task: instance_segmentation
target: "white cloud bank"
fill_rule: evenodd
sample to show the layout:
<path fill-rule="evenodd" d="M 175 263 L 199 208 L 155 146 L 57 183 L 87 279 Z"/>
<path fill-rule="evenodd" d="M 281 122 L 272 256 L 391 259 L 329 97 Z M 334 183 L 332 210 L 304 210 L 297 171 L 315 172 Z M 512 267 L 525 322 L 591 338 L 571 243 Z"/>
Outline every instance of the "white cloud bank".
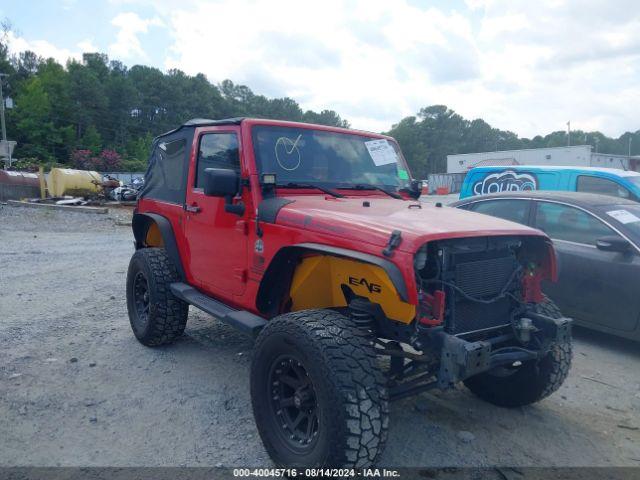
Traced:
<path fill-rule="evenodd" d="M 431 104 L 445 104 L 468 118 L 481 117 L 493 125 L 526 136 L 563 129 L 569 119 L 573 128 L 602 131 L 612 136 L 640 128 L 640 11 L 635 0 L 604 1 L 586 0 L 580 1 L 470 0 L 458 11 L 401 0 L 328 0 L 303 2 L 291 0 L 179 0 L 110 0 L 125 10 L 111 21 L 117 32 L 107 51 L 112 58 L 143 60 L 156 46 L 145 42 L 144 34 L 153 26 L 163 26 L 171 44 L 161 68 L 179 68 L 191 74 L 204 72 L 213 83 L 228 78 L 269 96 L 292 96 L 306 109 L 335 109 L 355 127 L 378 131 L 390 129 L 391 124 Z M 57 49 L 51 42 L 18 40 L 22 43 L 12 45 L 13 50 L 31 49 L 44 56 L 77 58 L 79 52 Z M 132 12 L 137 4 L 157 10 L 149 18 L 143 18 Z"/>
<path fill-rule="evenodd" d="M 62 65 L 66 64 L 68 59 L 72 59 L 81 60 L 83 51 L 95 51 L 86 48 L 92 46 L 90 39 L 78 43 L 75 50 L 60 48 L 48 41 L 44 40 L 38 40 L 30 41 L 9 31 L 7 41 L 13 54 L 29 50 L 34 52 L 38 55 L 45 58 L 53 58 Z"/>
<path fill-rule="evenodd" d="M 390 2 L 373 0 L 302 2 L 292 0 L 259 2 L 248 0 L 222 0 L 215 2 L 196 1 L 183 8 L 175 4 L 164 20 L 174 40 L 164 67 L 183 69 L 189 73 L 204 72 L 213 82 L 227 78 L 246 83 L 258 93 L 293 96 L 307 108 L 333 108 L 359 128 L 384 131 L 403 116 L 415 114 L 419 108 L 436 103 L 447 105 L 467 117 L 481 117 L 494 125 L 527 136 L 562 129 L 568 119 L 576 129 L 599 129 L 613 136 L 640 126 L 637 113 L 640 103 L 640 12 L 635 1 L 608 2 L 584 1 L 469 1 L 469 11 L 444 11 L 436 7 L 419 7 L 402 0 Z"/>

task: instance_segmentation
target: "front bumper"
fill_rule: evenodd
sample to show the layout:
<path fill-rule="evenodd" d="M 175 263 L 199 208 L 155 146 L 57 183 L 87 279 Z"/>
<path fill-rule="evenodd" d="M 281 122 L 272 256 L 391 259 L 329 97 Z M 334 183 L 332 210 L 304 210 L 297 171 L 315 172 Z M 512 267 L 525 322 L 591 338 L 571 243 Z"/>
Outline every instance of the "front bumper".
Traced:
<path fill-rule="evenodd" d="M 538 359 L 546 355 L 551 344 L 570 341 L 571 335 L 571 319 L 566 317 L 556 318 L 528 311 L 526 318 L 530 319 L 534 329 L 534 334 L 542 347 L 536 350 L 515 347 L 508 351 L 501 349 L 500 353 L 493 350 L 495 339 L 490 339 L 486 341 L 468 341 L 440 330 L 431 332 L 431 340 L 435 341 L 440 353 L 440 366 L 437 375 L 437 387 L 443 389 L 450 388 L 459 382 L 483 372 L 519 361 L 521 362 Z"/>

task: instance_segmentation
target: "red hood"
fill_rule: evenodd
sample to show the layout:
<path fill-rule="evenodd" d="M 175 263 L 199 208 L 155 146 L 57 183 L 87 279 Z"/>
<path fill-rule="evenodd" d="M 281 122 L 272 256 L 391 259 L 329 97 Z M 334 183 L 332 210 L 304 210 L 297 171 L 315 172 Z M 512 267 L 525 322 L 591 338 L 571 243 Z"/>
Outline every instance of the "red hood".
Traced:
<path fill-rule="evenodd" d="M 286 197 L 295 201 L 281 208 L 277 218 L 277 224 L 300 228 L 324 234 L 329 234 L 385 247 L 393 230 L 399 230 L 402 234 L 402 241 L 398 249 L 403 251 L 414 252 L 423 244 L 429 241 L 445 238 L 511 235 L 545 236 L 542 232 L 516 223 L 489 216 L 449 207 L 440 207 L 415 201 L 405 201 L 380 197 L 338 198 L 314 195 L 294 195 Z M 363 202 L 369 202 L 369 207 L 363 206 Z M 421 208 L 409 207 L 420 204 Z"/>

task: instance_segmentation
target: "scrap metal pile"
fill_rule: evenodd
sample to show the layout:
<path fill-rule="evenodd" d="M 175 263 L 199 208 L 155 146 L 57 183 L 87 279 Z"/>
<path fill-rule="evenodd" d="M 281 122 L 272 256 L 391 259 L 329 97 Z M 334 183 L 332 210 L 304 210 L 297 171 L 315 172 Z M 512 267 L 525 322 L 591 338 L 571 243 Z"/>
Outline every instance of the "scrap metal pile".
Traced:
<path fill-rule="evenodd" d="M 131 202 L 135 202 L 139 191 L 144 185 L 144 177 L 134 177 L 128 184 L 110 175 L 103 175 L 95 171 L 79 170 L 63 168 L 52 168 L 49 174 L 8 171 L 0 171 L 0 197 L 1 201 L 12 200 L 21 200 L 33 203 L 40 203 L 71 206 L 102 205 L 117 202 L 125 205 Z"/>

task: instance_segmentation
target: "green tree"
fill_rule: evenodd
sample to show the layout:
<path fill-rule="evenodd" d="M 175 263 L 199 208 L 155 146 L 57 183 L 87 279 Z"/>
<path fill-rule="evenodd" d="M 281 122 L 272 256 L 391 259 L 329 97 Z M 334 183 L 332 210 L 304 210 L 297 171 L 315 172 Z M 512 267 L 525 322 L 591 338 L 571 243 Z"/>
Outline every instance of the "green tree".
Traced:
<path fill-rule="evenodd" d="M 91 125 L 99 127 L 98 130 L 101 134 L 108 134 L 108 130 L 113 127 L 104 122 L 108 117 L 108 99 L 103 85 L 95 71 L 84 65 L 75 61 L 70 61 L 67 66 L 69 76 L 70 90 L 70 98 L 73 105 L 70 121 L 76 126 L 76 130 L 77 138 L 82 138 L 87 128 Z"/>
<path fill-rule="evenodd" d="M 128 77 L 128 72 L 125 66 L 119 62 L 111 62 L 108 76 L 104 78 L 105 94 L 107 98 L 108 106 L 106 116 L 102 121 L 103 140 L 106 145 L 120 150 L 124 150 L 128 142 L 139 133 L 139 126 L 136 125 L 131 116 L 132 107 L 135 103 L 137 98 L 137 92 L 132 83 Z"/>
<path fill-rule="evenodd" d="M 60 146 L 62 138 L 51 120 L 51 106 L 49 98 L 42 85 L 41 81 L 37 76 L 26 81 L 16 99 L 16 108 L 11 120 L 16 123 L 17 140 L 21 147 L 21 155 L 47 161 L 54 159 L 56 154 L 56 148 Z"/>
<path fill-rule="evenodd" d="M 332 110 L 324 110 L 319 113 L 309 110 L 307 110 L 301 119 L 305 122 L 326 125 L 339 127 L 344 128 L 349 128 L 350 124 L 347 120 L 342 119 L 338 113 Z"/>
<path fill-rule="evenodd" d="M 147 162 L 151 152 L 151 146 L 153 139 L 152 134 L 148 133 L 145 135 L 132 140 L 128 143 L 126 151 L 126 157 L 123 163 L 123 167 L 125 170 L 136 171 L 146 171 Z"/>
<path fill-rule="evenodd" d="M 424 142 L 425 139 L 421 137 L 421 130 L 419 125 L 415 116 L 403 118 L 398 124 L 394 125 L 389 133 L 397 140 L 410 167 L 415 178 L 425 178 L 429 172 L 428 159 L 427 155 L 429 150 L 427 146 Z"/>
<path fill-rule="evenodd" d="M 11 25 L 7 20 L 0 22 L 0 71 L 4 73 L 14 73 L 14 68 L 11 62 L 11 59 L 9 55 L 9 33 L 11 29 Z"/>
<path fill-rule="evenodd" d="M 16 66 L 16 72 L 19 79 L 27 79 L 36 74 L 43 59 L 37 56 L 34 52 L 30 51 L 25 51 L 19 53 L 17 57 Z"/>
<path fill-rule="evenodd" d="M 102 150 L 103 146 L 102 138 L 100 134 L 94 125 L 89 125 L 85 130 L 83 135 L 80 140 L 78 147 L 83 149 L 90 150 L 94 154 L 98 154 Z"/>
<path fill-rule="evenodd" d="M 60 136 L 61 140 L 60 144 L 56 147 L 55 156 L 59 159 L 67 159 L 70 155 L 76 139 L 74 126 L 69 121 L 72 115 L 73 109 L 70 95 L 68 75 L 65 68 L 50 58 L 40 63 L 37 72 L 37 78 L 40 80 L 42 87 L 48 96 L 51 109 L 50 119 Z"/>

